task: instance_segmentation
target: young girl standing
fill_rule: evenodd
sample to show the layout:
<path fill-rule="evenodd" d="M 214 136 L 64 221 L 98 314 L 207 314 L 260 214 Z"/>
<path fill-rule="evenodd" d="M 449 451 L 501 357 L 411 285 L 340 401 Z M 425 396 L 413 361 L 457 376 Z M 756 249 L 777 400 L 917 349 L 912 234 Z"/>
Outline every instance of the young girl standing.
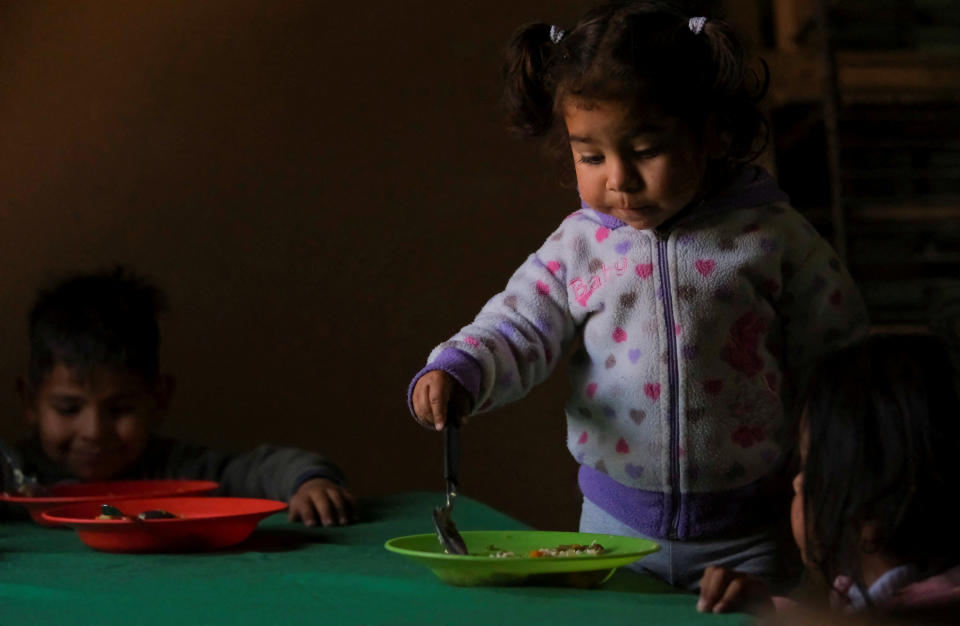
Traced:
<path fill-rule="evenodd" d="M 792 393 L 818 358 L 863 332 L 868 321 L 858 292 L 829 246 L 795 210 L 767 172 L 750 165 L 764 128 L 739 45 L 724 22 L 683 15 L 662 2 L 629 2 L 605 5 L 590 12 L 568 32 L 545 24 L 527 25 L 516 34 L 509 52 L 507 98 L 512 126 L 527 135 L 559 138 L 571 149 L 581 203 L 511 277 L 504 291 L 490 299 L 473 322 L 435 349 L 409 387 L 409 406 L 421 423 L 442 430 L 449 404 L 470 414 L 488 411 L 520 398 L 549 376 L 566 349 L 580 343 L 569 365 L 574 390 L 566 406 L 569 451 L 580 464 L 579 483 L 584 496 L 581 530 L 634 535 L 657 539 L 663 549 L 637 564 L 677 586 L 695 587 L 706 564 L 719 561 L 776 580 L 786 572 L 781 550 L 789 483 L 794 411 Z"/>
<path fill-rule="evenodd" d="M 801 427 L 802 469 L 794 480 L 795 494 L 792 507 L 793 533 L 813 582 L 832 582 L 831 605 L 847 612 L 869 610 L 922 617 L 953 616 L 952 624 L 960 613 L 960 536 L 956 531 L 956 490 L 960 480 L 960 404 L 958 375 L 943 344 L 930 335 L 873 336 L 826 359 L 814 378 Z M 792 607 L 790 600 L 773 601 L 764 585 L 742 573 L 715 566 L 707 569 L 701 584 L 700 611 L 755 610 Z"/>

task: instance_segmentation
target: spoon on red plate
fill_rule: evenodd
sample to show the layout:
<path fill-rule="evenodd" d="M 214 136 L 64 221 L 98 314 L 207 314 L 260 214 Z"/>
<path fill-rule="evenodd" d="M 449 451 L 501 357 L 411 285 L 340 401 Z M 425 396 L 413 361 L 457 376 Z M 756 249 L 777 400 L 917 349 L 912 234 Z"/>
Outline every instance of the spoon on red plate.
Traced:
<path fill-rule="evenodd" d="M 20 496 L 37 497 L 46 495 L 47 491 L 37 480 L 34 476 L 25 473 L 22 468 L 22 461 L 17 451 L 0 437 L 0 464 L 2 468 L 0 491 Z"/>

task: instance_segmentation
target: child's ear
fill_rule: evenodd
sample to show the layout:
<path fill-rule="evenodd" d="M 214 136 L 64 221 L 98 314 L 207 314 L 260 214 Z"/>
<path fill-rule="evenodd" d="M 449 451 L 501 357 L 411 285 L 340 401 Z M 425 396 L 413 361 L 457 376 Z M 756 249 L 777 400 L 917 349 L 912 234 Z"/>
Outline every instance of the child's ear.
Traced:
<path fill-rule="evenodd" d="M 22 409 L 28 423 L 35 424 L 37 420 L 37 416 L 35 404 L 35 392 L 25 376 L 18 376 L 15 381 L 16 393 Z"/>

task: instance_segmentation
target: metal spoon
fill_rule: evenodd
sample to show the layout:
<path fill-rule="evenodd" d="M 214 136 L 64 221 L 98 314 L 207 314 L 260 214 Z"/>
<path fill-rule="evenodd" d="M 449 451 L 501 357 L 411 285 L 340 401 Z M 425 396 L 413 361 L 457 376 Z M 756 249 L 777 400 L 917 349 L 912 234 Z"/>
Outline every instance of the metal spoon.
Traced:
<path fill-rule="evenodd" d="M 101 516 L 116 517 L 127 519 L 133 519 L 117 508 L 111 505 L 107 504 L 102 504 L 100 508 L 100 512 Z"/>
<path fill-rule="evenodd" d="M 44 496 L 47 492 L 46 488 L 41 485 L 34 476 L 25 474 L 22 468 L 22 461 L 18 452 L 0 437 L 0 459 L 2 467 L 2 487 L 4 491 L 12 495 L 29 496 Z"/>
<path fill-rule="evenodd" d="M 464 555 L 468 554 L 467 548 L 451 517 L 458 486 L 460 462 L 460 426 L 459 419 L 449 410 L 444 432 L 444 477 L 446 482 L 445 505 L 441 507 L 435 507 L 433 513 L 435 529 L 440 543 L 446 552 L 452 554 Z"/>

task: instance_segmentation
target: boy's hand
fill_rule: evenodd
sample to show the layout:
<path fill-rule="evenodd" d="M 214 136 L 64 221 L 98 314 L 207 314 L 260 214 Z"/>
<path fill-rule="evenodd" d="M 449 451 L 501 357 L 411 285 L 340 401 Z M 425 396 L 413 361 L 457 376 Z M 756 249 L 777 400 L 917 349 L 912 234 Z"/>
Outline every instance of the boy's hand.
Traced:
<path fill-rule="evenodd" d="M 314 526 L 318 520 L 325 526 L 345 525 L 355 521 L 355 500 L 350 491 L 330 480 L 323 478 L 315 478 L 306 481 L 301 485 L 289 501 L 288 516 L 289 521 L 301 520 L 305 526 Z"/>
<path fill-rule="evenodd" d="M 697 605 L 697 611 L 709 613 L 720 613 L 734 611 L 742 611 L 758 614 L 774 610 L 774 605 L 768 587 L 763 581 L 748 574 L 715 565 L 707 566 L 700 583 L 700 596 Z"/>
<path fill-rule="evenodd" d="M 441 431 L 446 424 L 448 409 L 451 405 L 462 417 L 467 411 L 470 403 L 467 391 L 451 376 L 442 370 L 431 370 L 423 375 L 416 383 L 412 396 L 412 404 L 418 420 L 423 425 Z"/>

